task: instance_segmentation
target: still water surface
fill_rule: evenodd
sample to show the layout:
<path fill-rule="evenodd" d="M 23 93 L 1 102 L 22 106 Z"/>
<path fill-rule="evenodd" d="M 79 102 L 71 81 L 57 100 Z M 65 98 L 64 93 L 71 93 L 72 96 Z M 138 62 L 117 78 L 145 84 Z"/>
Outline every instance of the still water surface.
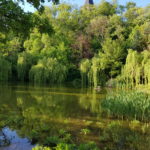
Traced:
<path fill-rule="evenodd" d="M 15 84 L 8 85 L 4 85 L 0 85 L 0 139 L 5 133 L 5 138 L 9 139 L 10 145 L 0 146 L 0 150 L 30 150 L 37 144 L 43 144 L 50 137 L 59 135 L 60 131 L 66 131 L 71 134 L 72 139 L 73 138 L 74 142 L 78 144 L 90 141 L 96 142 L 99 147 L 103 147 L 106 145 L 111 144 L 112 141 L 104 141 L 105 136 L 109 136 L 106 133 L 101 139 L 104 142 L 100 142 L 100 138 L 102 131 L 101 129 L 106 125 L 108 125 L 112 120 L 102 116 L 101 102 L 105 97 L 107 93 L 113 92 L 112 89 L 104 89 L 100 91 L 97 91 L 93 89 L 80 89 L 69 87 L 49 87 L 44 86 L 42 87 L 26 85 L 13 85 Z M 116 133 L 119 132 L 124 139 L 124 134 L 127 134 L 127 137 L 132 138 L 127 144 L 121 139 L 117 144 L 121 150 L 125 149 L 129 150 L 127 146 L 134 147 L 130 150 L 150 150 L 150 143 L 147 142 L 142 145 L 138 142 L 134 141 L 138 134 L 132 133 L 132 137 L 128 131 L 128 130 L 122 132 L 122 130 L 118 131 L 114 129 Z M 141 142 L 146 140 L 149 141 L 150 137 L 148 133 L 148 135 L 144 135 L 145 137 L 140 139 Z M 117 142 L 119 135 L 112 134 Z M 87 128 L 90 132 L 86 135 L 86 131 Z M 119 121 L 126 125 L 126 121 Z M 131 140 L 132 145 L 129 144 Z M 147 139 L 143 139 L 146 137 Z"/>
<path fill-rule="evenodd" d="M 106 90 L 102 90 L 101 92 L 97 92 L 91 89 L 81 89 L 66 87 L 38 87 L 26 85 L 0 85 L 0 123 L 1 127 L 6 126 L 3 129 L 10 140 L 11 139 L 16 138 L 11 141 L 12 146 L 7 147 L 8 150 L 13 149 L 13 147 L 20 149 L 20 143 L 26 145 L 26 149 L 31 149 L 32 146 L 28 143 L 30 143 L 26 138 L 32 139 L 33 136 L 34 138 L 37 130 L 38 130 L 40 134 L 40 139 L 38 134 L 36 139 L 33 138 L 32 144 L 37 143 L 35 142 L 41 143 L 49 136 L 57 134 L 58 130 L 62 129 L 70 132 L 76 136 L 77 134 L 76 141 L 77 141 L 82 139 L 80 135 L 81 129 L 83 129 L 90 125 L 91 128 L 95 128 L 95 123 L 99 120 L 101 111 L 100 104 L 101 99 L 105 97 Z M 93 135 L 88 136 L 82 141 L 94 140 L 98 140 L 93 131 Z M 5 148 L 1 146 L 0 150 L 5 150 Z M 9 138 L 12 135 L 13 138 Z M 18 137 L 19 134 L 20 140 Z"/>

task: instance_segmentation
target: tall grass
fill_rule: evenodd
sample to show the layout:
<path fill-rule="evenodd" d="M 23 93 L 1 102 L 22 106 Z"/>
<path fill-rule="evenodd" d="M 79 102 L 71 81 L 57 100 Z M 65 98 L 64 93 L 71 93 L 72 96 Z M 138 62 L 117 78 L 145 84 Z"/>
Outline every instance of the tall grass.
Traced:
<path fill-rule="evenodd" d="M 123 117 L 129 119 L 136 119 L 144 121 L 149 121 L 150 119 L 150 95 L 141 92 L 131 91 L 129 92 L 121 92 L 117 94 L 110 96 L 112 95 L 108 95 L 104 101 L 103 99 L 102 106 L 103 107 L 105 111 L 106 110 L 108 114 L 112 116 Z"/>

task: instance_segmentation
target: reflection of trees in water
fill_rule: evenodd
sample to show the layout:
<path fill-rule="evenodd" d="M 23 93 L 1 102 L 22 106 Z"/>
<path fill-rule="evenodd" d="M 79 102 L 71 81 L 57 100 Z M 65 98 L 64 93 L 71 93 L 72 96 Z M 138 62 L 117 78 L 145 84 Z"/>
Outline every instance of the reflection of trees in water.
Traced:
<path fill-rule="evenodd" d="M 102 141 L 98 141 L 104 144 L 103 140 L 112 141 L 112 145 L 114 140 L 119 139 L 120 143 L 120 135 L 125 137 L 125 131 L 124 129 L 116 131 L 117 127 L 113 126 L 114 127 L 107 131 L 107 126 L 112 122 L 106 123 L 106 129 L 102 127 L 105 126 L 105 123 L 92 121 L 91 122 L 87 119 L 85 122 L 86 117 L 88 116 L 94 119 L 94 116 L 99 117 L 101 114 L 101 109 L 100 105 L 103 95 L 97 94 L 95 90 L 86 92 L 85 94 L 75 94 L 77 95 L 54 93 L 45 93 L 44 91 L 38 92 L 40 91 L 31 91 L 27 89 L 24 91 L 16 91 L 19 90 L 14 88 L 8 87 L 0 87 L 0 98 L 2 97 L 4 99 L 0 99 L 0 128 L 3 121 L 3 125 L 8 125 L 12 129 L 18 130 L 18 134 L 29 138 L 30 139 L 35 142 L 41 143 L 43 144 L 48 137 L 55 136 L 60 137 L 60 130 L 63 129 L 72 133 L 74 138 L 78 139 L 79 142 L 85 139 L 80 133 L 81 129 L 90 128 L 92 132 L 89 136 L 91 137 L 87 140 L 92 140 L 96 139 L 100 136 Z M 149 135 L 147 131 L 145 135 L 138 135 L 142 140 L 148 138 L 146 141 L 149 141 Z M 130 131 L 126 135 L 127 138 L 131 136 Z M 143 150 L 145 150 L 145 146 L 143 144 Z M 134 143 L 143 143 L 139 141 Z M 125 144 L 129 144 L 125 140 Z M 132 138 L 137 137 L 133 135 Z M 129 143 L 133 144 L 130 140 Z M 116 139 L 110 139 L 114 137 Z M 105 129 L 106 131 L 101 131 Z M 116 149 L 116 145 L 114 144 L 114 145 Z"/>
<path fill-rule="evenodd" d="M 16 104 L 16 100 L 15 102 L 16 97 L 16 93 L 13 91 L 12 87 L 3 85 L 0 85 L 0 103 L 1 109 L 3 105 L 8 106 L 13 109 Z"/>
<path fill-rule="evenodd" d="M 81 106 L 78 100 L 82 97 L 82 94 L 76 95 L 55 93 L 51 94 L 46 93 L 43 91 L 39 92 L 35 91 L 31 91 L 27 89 L 23 90 L 15 89 L 9 88 L 11 89 L 7 89 L 7 91 L 3 91 L 3 95 L 0 95 L 4 97 L 4 99 L 2 103 L 8 107 L 7 112 L 7 118 L 3 116 L 3 120 L 5 120 L 8 126 L 13 129 L 20 130 L 18 131 L 20 135 L 30 137 L 31 139 L 36 137 L 37 139 L 41 140 L 42 137 L 43 141 L 46 137 L 58 134 L 60 129 L 71 130 L 71 131 L 76 130 L 77 127 L 79 131 L 82 125 L 81 121 L 84 119 L 84 116 L 91 115 L 88 110 Z M 11 98 L 13 100 L 10 102 Z M 13 112 L 12 110 L 13 107 Z"/>
<path fill-rule="evenodd" d="M 25 136 L 31 139 L 35 139 L 42 143 L 47 137 L 59 135 L 60 128 L 72 133 L 76 135 L 76 136 L 80 136 L 80 132 L 82 128 L 86 128 L 87 124 L 86 119 L 91 120 L 94 116 L 98 116 L 100 113 L 100 100 L 99 102 L 100 95 L 98 95 L 93 91 L 85 91 L 83 92 L 70 90 L 70 88 L 68 93 L 66 88 L 65 90 L 62 89 L 57 89 L 48 91 L 48 89 L 39 88 L 35 89 L 30 87 L 26 87 L 22 86 L 23 87 L 12 87 L 4 89 L 0 96 L 5 98 L 1 103 L 8 106 L 7 113 L 3 113 L 8 115 L 2 118 L 8 126 L 13 129 L 17 130 L 19 135 Z"/>
<path fill-rule="evenodd" d="M 4 85 L 0 85 L 0 127 L 4 127 L 6 125 L 10 123 L 8 122 L 13 122 L 17 121 L 19 117 L 17 116 L 20 116 L 20 112 L 19 112 L 17 107 L 16 106 L 16 93 L 14 92 L 12 87 Z"/>
<path fill-rule="evenodd" d="M 36 108 L 41 115 L 48 115 L 48 116 L 56 118 L 57 117 L 77 117 L 81 115 L 84 111 L 80 107 L 77 100 L 78 100 L 76 96 L 61 95 L 57 94 L 50 94 L 38 93 L 38 94 L 30 92 L 31 97 L 30 97 L 28 101 L 32 102 L 31 103 L 29 106 L 31 107 L 32 106 Z M 27 98 L 26 100 L 23 101 L 27 101 Z M 23 99 L 25 98 L 23 97 L 22 97 Z M 30 101 L 32 100 L 33 102 Z"/>
<path fill-rule="evenodd" d="M 82 95 L 79 99 L 80 106 L 85 109 L 92 113 L 96 114 L 96 116 L 99 116 L 101 112 L 101 107 L 100 102 L 101 104 L 101 100 L 103 97 L 103 95 L 97 94 L 96 93 L 95 89 L 94 91 L 93 89 L 92 93 L 88 93 L 84 95 Z"/>

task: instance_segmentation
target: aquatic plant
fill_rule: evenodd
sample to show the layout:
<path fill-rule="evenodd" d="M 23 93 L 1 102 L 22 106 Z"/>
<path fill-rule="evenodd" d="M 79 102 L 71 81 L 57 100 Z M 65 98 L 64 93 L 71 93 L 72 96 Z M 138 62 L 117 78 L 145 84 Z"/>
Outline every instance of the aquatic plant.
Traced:
<path fill-rule="evenodd" d="M 110 115 L 115 116 L 121 118 L 126 117 L 124 118 L 132 119 L 136 119 L 145 121 L 149 121 L 150 119 L 150 95 L 141 92 L 131 91 L 126 91 L 128 92 L 123 91 L 114 95 L 108 95 L 104 101 L 103 99 L 102 105 L 103 109 L 105 109 L 108 113 Z"/>
<path fill-rule="evenodd" d="M 51 148 L 49 147 L 37 146 L 31 149 L 34 150 L 51 150 Z"/>
<path fill-rule="evenodd" d="M 90 133 L 91 131 L 89 129 L 85 128 L 80 130 L 82 131 L 80 133 L 84 135 L 86 135 Z"/>
<path fill-rule="evenodd" d="M 56 146 L 55 150 L 74 150 L 75 149 L 75 145 L 72 144 L 60 143 Z"/>
<path fill-rule="evenodd" d="M 89 143 L 77 145 L 75 144 L 61 143 L 57 144 L 57 146 L 55 147 L 53 147 L 53 149 L 58 150 L 99 150 L 99 149 L 94 142 L 87 142 Z M 49 147 L 37 146 L 32 149 L 33 150 L 51 150 L 51 148 Z"/>
<path fill-rule="evenodd" d="M 90 142 L 82 144 L 81 143 L 77 149 L 80 150 L 100 150 L 95 143 L 95 142 L 90 141 Z"/>

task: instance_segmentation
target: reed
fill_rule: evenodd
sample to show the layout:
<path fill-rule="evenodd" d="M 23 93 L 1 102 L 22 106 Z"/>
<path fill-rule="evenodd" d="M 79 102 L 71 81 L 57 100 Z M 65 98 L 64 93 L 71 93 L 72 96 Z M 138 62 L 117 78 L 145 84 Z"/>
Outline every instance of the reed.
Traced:
<path fill-rule="evenodd" d="M 102 105 L 103 109 L 107 111 L 108 114 L 110 114 L 110 116 L 115 116 L 119 118 L 135 119 L 143 121 L 149 121 L 150 119 L 150 95 L 141 92 L 133 91 L 122 92 L 124 91 L 121 92 L 114 95 L 108 95 L 104 101 L 103 99 Z"/>

